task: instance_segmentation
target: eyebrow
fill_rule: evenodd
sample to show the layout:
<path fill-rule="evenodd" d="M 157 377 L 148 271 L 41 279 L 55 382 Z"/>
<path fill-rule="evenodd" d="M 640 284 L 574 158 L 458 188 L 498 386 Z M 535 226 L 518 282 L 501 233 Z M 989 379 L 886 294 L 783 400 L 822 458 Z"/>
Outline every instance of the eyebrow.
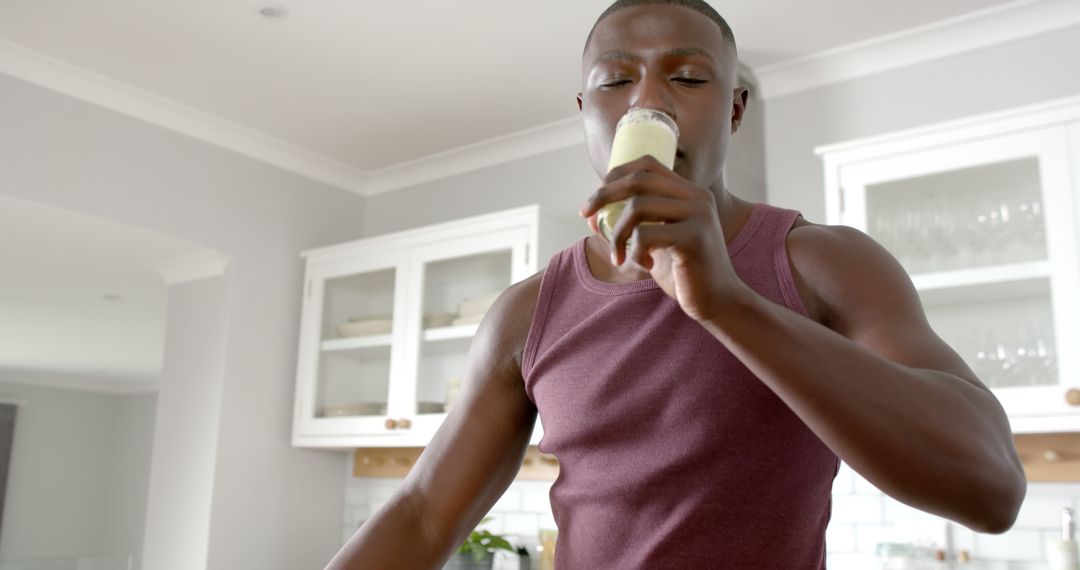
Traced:
<path fill-rule="evenodd" d="M 696 56 L 703 57 L 711 61 L 715 61 L 714 55 L 703 49 L 694 47 L 682 47 L 666 50 L 660 55 L 663 57 L 691 57 Z M 637 62 L 643 60 L 640 56 L 626 51 L 618 50 L 612 50 L 602 54 L 598 57 L 598 61 L 603 61 L 620 60 Z"/>

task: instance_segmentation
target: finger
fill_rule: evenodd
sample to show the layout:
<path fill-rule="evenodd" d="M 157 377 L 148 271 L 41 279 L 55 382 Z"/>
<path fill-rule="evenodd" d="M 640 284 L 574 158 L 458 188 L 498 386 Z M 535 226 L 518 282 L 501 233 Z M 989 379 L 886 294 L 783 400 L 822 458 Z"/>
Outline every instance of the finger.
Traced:
<path fill-rule="evenodd" d="M 627 253 L 627 259 L 650 271 L 653 266 L 652 251 L 666 248 L 675 247 L 688 242 L 688 238 L 692 237 L 693 227 L 687 223 L 673 223 L 660 225 L 640 225 L 636 227 L 633 233 L 632 245 Z"/>
<path fill-rule="evenodd" d="M 599 187 L 586 201 L 579 212 L 584 217 L 590 216 L 605 205 L 638 195 L 657 196 L 686 200 L 693 200 L 704 197 L 702 193 L 708 194 L 707 190 L 699 188 L 682 178 L 672 178 L 661 176 L 646 170 L 638 170 L 629 175 Z"/>
<path fill-rule="evenodd" d="M 679 175 L 651 155 L 644 155 L 644 156 L 611 169 L 604 178 L 605 182 L 612 181 L 626 176 L 638 170 L 645 170 L 660 175 L 671 177 L 678 177 Z"/>
<path fill-rule="evenodd" d="M 656 196 L 638 196 L 631 197 L 613 229 L 611 243 L 613 259 L 616 265 L 620 265 L 625 256 L 626 243 L 630 238 L 635 229 L 643 222 L 667 222 L 671 223 L 680 222 L 687 219 L 693 213 L 693 203 L 689 201 Z"/>

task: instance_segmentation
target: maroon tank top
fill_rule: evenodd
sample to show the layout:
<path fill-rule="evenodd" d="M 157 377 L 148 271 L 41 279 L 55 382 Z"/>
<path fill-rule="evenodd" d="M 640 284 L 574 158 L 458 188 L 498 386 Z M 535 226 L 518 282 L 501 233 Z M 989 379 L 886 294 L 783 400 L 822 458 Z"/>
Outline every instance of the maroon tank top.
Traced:
<path fill-rule="evenodd" d="M 840 462 L 809 428 L 725 347 L 685 313 L 652 279 L 617 284 L 598 281 L 587 267 L 584 239 L 552 257 L 544 274 L 522 361 L 526 391 L 538 409 L 545 434 L 538 448 L 557 457 L 561 469 L 549 495 L 559 533 L 555 562 L 559 570 L 720 568 L 727 569 L 824 569 L 825 533 L 830 516 L 832 483 Z M 759 294 L 805 316 L 788 261 L 785 239 L 799 213 L 756 203 L 750 217 L 728 248 L 736 274 Z"/>

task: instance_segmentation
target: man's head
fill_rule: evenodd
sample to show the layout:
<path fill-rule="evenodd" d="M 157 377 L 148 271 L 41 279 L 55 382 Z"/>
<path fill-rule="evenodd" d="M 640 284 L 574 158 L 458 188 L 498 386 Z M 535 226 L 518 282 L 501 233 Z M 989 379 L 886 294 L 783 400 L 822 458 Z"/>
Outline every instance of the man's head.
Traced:
<path fill-rule="evenodd" d="M 685 7 L 698 12 L 709 18 L 719 26 L 725 41 L 733 51 L 737 51 L 734 33 L 724 18 L 704 0 L 616 0 L 599 16 L 589 33 L 585 45 L 585 51 L 587 51 L 597 26 L 602 21 L 615 12 L 625 8 L 640 6 L 660 4 Z"/>
<path fill-rule="evenodd" d="M 583 89 L 578 95 L 578 105 L 582 112 L 590 158 L 598 175 L 605 174 L 616 122 L 628 109 L 641 107 L 657 109 L 672 114 L 680 128 L 679 157 L 675 166 L 676 172 L 702 186 L 711 187 L 722 183 L 721 172 L 731 135 L 737 129 L 747 102 L 747 89 L 738 86 L 736 47 L 730 27 L 708 4 L 699 0 L 617 0 L 598 19 L 589 35 L 583 56 Z"/>

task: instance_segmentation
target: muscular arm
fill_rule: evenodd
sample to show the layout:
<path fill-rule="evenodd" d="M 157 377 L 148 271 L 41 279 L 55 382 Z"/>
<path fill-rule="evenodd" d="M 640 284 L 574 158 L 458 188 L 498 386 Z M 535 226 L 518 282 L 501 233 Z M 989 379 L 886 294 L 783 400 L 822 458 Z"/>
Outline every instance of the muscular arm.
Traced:
<path fill-rule="evenodd" d="M 359 529 L 328 566 L 328 570 L 366 569 L 373 570 L 402 568 L 439 569 L 509 486 L 519 469 L 534 426 L 537 411 L 525 393 L 520 370 L 520 359 L 538 292 L 539 274 L 505 290 L 484 318 L 470 348 L 462 392 L 446 420 L 417 461 L 395 496 Z"/>
<path fill-rule="evenodd" d="M 1016 454 L 1007 418 L 998 401 L 958 356 L 930 329 L 915 289 L 899 264 L 883 249 L 862 233 L 848 228 L 808 225 L 794 229 L 787 239 L 791 261 L 803 297 L 828 326 L 803 317 L 747 291 L 704 326 L 768 386 L 846 463 L 889 495 L 914 507 L 955 520 L 979 532 L 1003 532 L 1011 527 L 1026 490 L 1022 466 Z"/>

